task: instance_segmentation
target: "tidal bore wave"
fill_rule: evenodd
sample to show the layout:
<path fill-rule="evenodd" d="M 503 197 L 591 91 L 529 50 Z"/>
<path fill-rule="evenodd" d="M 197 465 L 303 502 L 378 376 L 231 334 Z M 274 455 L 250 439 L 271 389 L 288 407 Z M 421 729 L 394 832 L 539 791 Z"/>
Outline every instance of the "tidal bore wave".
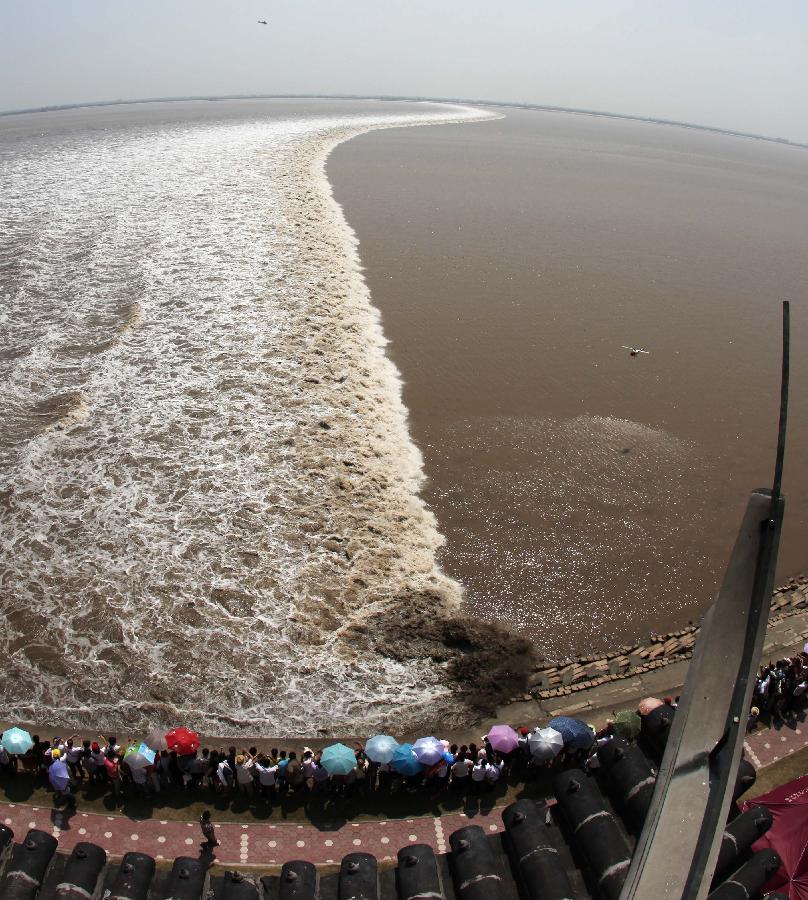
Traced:
<path fill-rule="evenodd" d="M 134 728 L 185 721 L 208 731 L 283 733 L 344 732 L 415 723 L 453 700 L 441 719 L 463 718 L 472 699 L 457 692 L 464 668 L 485 658 L 482 636 L 453 616 L 460 590 L 435 563 L 442 536 L 420 498 L 421 456 L 409 437 L 397 371 L 385 355 L 383 334 L 361 273 L 356 243 L 324 175 L 326 155 L 340 142 L 374 128 L 487 118 L 480 110 L 425 105 L 418 113 L 296 117 L 268 116 L 147 128 L 109 127 L 42 135 L 33 121 L 26 141 L 0 136 L 0 156 L 7 179 L 0 213 L 6 226 L 0 259 L 4 306 L 0 316 L 0 376 L 5 386 L 0 406 L 0 637 L 5 673 L 0 695 L 4 716 L 64 725 Z"/>

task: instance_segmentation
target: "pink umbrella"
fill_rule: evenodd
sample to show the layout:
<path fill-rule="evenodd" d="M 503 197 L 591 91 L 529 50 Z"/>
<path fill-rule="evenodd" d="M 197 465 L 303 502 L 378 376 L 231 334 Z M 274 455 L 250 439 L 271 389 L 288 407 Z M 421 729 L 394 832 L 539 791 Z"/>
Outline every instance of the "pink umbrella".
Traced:
<path fill-rule="evenodd" d="M 487 736 L 489 742 L 494 749 L 504 754 L 510 753 L 518 747 L 519 743 L 519 736 L 515 730 L 510 726 L 506 724 L 500 724 L 492 727 Z"/>
<path fill-rule="evenodd" d="M 648 697 L 640 701 L 638 708 L 638 711 L 640 715 L 644 716 L 648 714 L 653 710 L 664 705 L 663 701 L 657 698 L 652 697 Z"/>

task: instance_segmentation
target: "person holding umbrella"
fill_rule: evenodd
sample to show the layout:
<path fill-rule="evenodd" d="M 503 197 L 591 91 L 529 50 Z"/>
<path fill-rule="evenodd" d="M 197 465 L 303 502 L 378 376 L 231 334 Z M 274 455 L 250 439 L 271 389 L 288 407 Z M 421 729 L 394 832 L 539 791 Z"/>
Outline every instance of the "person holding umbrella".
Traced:
<path fill-rule="evenodd" d="M 55 800 L 58 804 L 61 800 L 68 809 L 75 810 L 76 806 L 76 800 L 72 788 L 67 766 L 61 755 L 61 751 L 57 748 L 52 751 L 52 763 L 48 771 L 48 779 L 55 792 Z"/>

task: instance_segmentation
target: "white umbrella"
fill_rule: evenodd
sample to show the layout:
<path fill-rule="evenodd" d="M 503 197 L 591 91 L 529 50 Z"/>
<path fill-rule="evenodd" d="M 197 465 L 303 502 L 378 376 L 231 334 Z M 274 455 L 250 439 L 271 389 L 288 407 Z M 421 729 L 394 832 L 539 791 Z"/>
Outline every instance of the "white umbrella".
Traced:
<path fill-rule="evenodd" d="M 153 729 L 145 739 L 144 742 L 149 748 L 157 752 L 168 749 L 168 745 L 165 736 L 166 733 L 164 729 Z"/>
<path fill-rule="evenodd" d="M 562 734 L 558 731 L 549 727 L 544 728 L 537 728 L 532 732 L 528 738 L 528 746 L 534 759 L 542 762 L 546 762 L 554 758 L 560 753 L 564 746 L 564 742 Z"/>
<path fill-rule="evenodd" d="M 433 736 L 418 738 L 413 746 L 413 752 L 418 762 L 425 766 L 431 766 L 435 765 L 442 760 L 445 752 L 442 742 Z"/>

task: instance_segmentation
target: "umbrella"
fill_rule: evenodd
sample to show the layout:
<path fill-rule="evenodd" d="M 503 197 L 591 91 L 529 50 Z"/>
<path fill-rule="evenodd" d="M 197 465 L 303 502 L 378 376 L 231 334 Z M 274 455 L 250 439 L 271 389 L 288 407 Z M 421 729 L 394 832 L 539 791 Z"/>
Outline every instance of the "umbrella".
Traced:
<path fill-rule="evenodd" d="M 554 758 L 560 753 L 564 745 L 563 735 L 558 731 L 550 727 L 545 728 L 537 728 L 532 732 L 528 738 L 528 746 L 534 759 L 542 762 L 546 762 Z"/>
<path fill-rule="evenodd" d="M 354 750 L 341 743 L 337 743 L 327 747 L 322 751 L 321 760 L 321 764 L 330 775 L 345 775 L 355 769 L 357 764 Z"/>
<path fill-rule="evenodd" d="M 364 750 L 365 754 L 371 761 L 382 764 L 389 763 L 392 759 L 395 750 L 399 745 L 397 741 L 391 736 L 378 734 L 372 737 L 366 742 Z"/>
<path fill-rule="evenodd" d="M 587 724 L 581 720 L 566 716 L 559 716 L 550 720 L 549 727 L 554 729 L 561 734 L 566 747 L 573 750 L 588 750 L 591 746 L 595 736 Z"/>
<path fill-rule="evenodd" d="M 146 749 L 152 756 L 151 760 L 145 755 L 141 753 L 141 749 L 145 745 L 141 744 L 141 748 L 138 748 L 133 745 L 128 748 L 124 755 L 124 762 L 133 770 L 144 768 L 153 762 L 154 756 L 154 752 L 147 748 Z"/>
<path fill-rule="evenodd" d="M 156 756 L 156 751 L 152 749 L 143 741 L 138 748 L 138 753 L 142 756 L 147 759 L 148 763 L 153 764 Z"/>
<path fill-rule="evenodd" d="M 614 723 L 616 733 L 621 737 L 627 740 L 634 740 L 639 734 L 642 728 L 642 724 L 639 714 L 632 710 L 621 710 L 615 717 Z"/>
<path fill-rule="evenodd" d="M 412 751 L 418 762 L 427 767 L 433 766 L 442 760 L 445 749 L 442 742 L 433 736 L 418 738 L 412 748 Z"/>
<path fill-rule="evenodd" d="M 780 867 L 764 885 L 765 891 L 779 891 L 795 900 L 808 900 L 808 776 L 804 776 L 778 787 L 766 794 L 740 803 L 742 811 L 758 806 L 764 806 L 770 811 L 773 821 L 772 827 L 751 846 L 754 851 L 770 849 L 777 853 L 781 861 Z"/>
<path fill-rule="evenodd" d="M 194 732 L 184 727 L 179 727 L 169 731 L 164 735 L 168 750 L 176 751 L 179 756 L 190 755 L 199 749 L 200 741 L 198 735 Z"/>
<path fill-rule="evenodd" d="M 506 724 L 500 724 L 492 727 L 488 733 L 487 737 L 489 742 L 494 749 L 504 754 L 508 754 L 517 748 L 519 743 L 519 736 L 513 728 Z"/>
<path fill-rule="evenodd" d="M 646 715 L 654 709 L 664 705 L 663 701 L 657 698 L 652 697 L 648 697 L 640 701 L 638 708 L 639 714 L 642 716 Z"/>
<path fill-rule="evenodd" d="M 62 791 L 66 789 L 69 783 L 69 777 L 66 763 L 62 760 L 58 760 L 52 763 L 48 770 L 48 777 L 51 785 L 57 791 Z"/>
<path fill-rule="evenodd" d="M 165 732 L 160 729 L 154 729 L 149 733 L 144 742 L 148 747 L 157 752 L 168 749 Z"/>
<path fill-rule="evenodd" d="M 3 732 L 0 742 L 5 750 L 10 754 L 20 755 L 26 753 L 33 745 L 33 741 L 30 734 L 26 731 L 17 727 L 14 727 Z"/>
<path fill-rule="evenodd" d="M 405 776 L 414 775 L 422 771 L 422 766 L 416 757 L 413 752 L 413 745 L 410 743 L 399 744 L 394 753 L 391 762 L 392 768 L 397 772 Z"/>

